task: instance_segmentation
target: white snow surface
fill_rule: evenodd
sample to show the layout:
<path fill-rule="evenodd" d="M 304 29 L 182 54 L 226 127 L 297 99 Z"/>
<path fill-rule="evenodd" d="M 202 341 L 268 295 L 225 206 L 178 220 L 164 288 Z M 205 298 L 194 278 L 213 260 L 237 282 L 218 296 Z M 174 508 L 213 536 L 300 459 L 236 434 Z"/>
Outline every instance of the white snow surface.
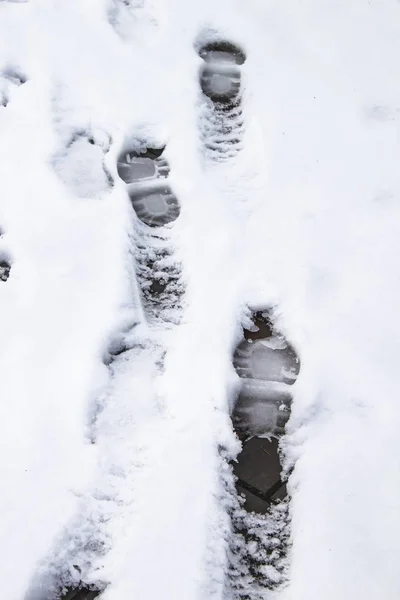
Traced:
<path fill-rule="evenodd" d="M 87 564 L 87 580 L 109 583 L 101 600 L 199 600 L 222 597 L 229 521 L 221 495 L 219 446 L 238 452 L 227 409 L 234 375 L 230 360 L 246 307 L 274 306 L 279 328 L 299 353 L 302 367 L 294 392 L 292 414 L 283 443 L 290 477 L 292 536 L 288 584 L 275 594 L 280 600 L 397 600 L 400 596 L 400 401 L 398 358 L 400 334 L 400 76 L 400 3 L 395 0 L 201 0 L 133 0 L 129 3 L 115 0 L 0 1 L 0 96 L 8 101 L 0 110 L 0 253 L 13 263 L 8 281 L 0 283 L 1 331 L 0 360 L 1 403 L 0 592 L 1 600 L 45 600 L 52 571 L 71 563 Z M 139 299 L 132 256 L 132 212 L 125 186 L 116 173 L 116 157 L 130 134 L 166 143 L 172 185 L 183 209 L 174 229 L 174 241 L 186 286 L 180 326 L 147 326 Z M 193 47 L 206 27 L 243 46 L 248 58 L 243 67 L 244 149 L 231 161 L 211 166 L 203 157 L 199 133 L 200 93 L 197 76 L 202 62 Z M 139 346 L 108 369 L 101 360 L 112 337 L 135 322 Z M 104 552 L 89 552 L 85 536 L 104 545 Z"/>

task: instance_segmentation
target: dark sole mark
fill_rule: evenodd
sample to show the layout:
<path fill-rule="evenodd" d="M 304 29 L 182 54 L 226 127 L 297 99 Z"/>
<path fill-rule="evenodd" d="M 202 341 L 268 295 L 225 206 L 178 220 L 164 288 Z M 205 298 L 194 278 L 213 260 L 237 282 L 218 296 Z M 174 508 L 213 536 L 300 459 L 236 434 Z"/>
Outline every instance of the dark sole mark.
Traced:
<path fill-rule="evenodd" d="M 243 494 L 245 499 L 244 507 L 248 512 L 267 513 L 272 502 L 285 499 L 286 493 L 286 486 L 281 477 L 281 464 L 279 458 L 278 445 L 279 441 L 275 438 L 270 439 L 254 437 L 244 444 L 238 462 L 234 467 L 234 473 L 237 478 L 236 484 L 239 493 Z"/>
<path fill-rule="evenodd" d="M 239 437 L 243 439 L 254 436 L 282 434 L 290 413 L 291 395 L 290 386 L 296 381 L 300 366 L 300 362 L 292 346 L 279 334 L 275 332 L 267 312 L 259 312 L 253 314 L 251 326 L 243 331 L 244 339 L 237 347 L 233 359 L 233 364 L 240 379 L 240 389 L 233 413 L 232 418 Z"/>
<path fill-rule="evenodd" d="M 103 590 L 93 589 L 86 587 L 79 587 L 81 588 L 67 590 L 64 594 L 60 596 L 60 600 L 94 600 L 99 597 Z"/>
<path fill-rule="evenodd" d="M 10 273 L 11 268 L 11 264 L 5 260 L 1 260 L 0 263 L 0 281 L 5 282 L 8 280 Z"/>
<path fill-rule="evenodd" d="M 241 142 L 243 131 L 243 122 L 241 104 L 241 71 L 240 67 L 245 61 L 245 56 L 242 50 L 230 42 L 224 41 L 208 42 L 199 48 L 198 52 L 205 62 L 200 73 L 200 86 L 204 96 L 200 121 L 200 130 L 202 141 L 206 156 L 212 160 L 220 162 L 234 157 L 241 148 Z"/>
<path fill-rule="evenodd" d="M 290 414 L 291 394 L 290 390 L 299 372 L 300 362 L 293 348 L 274 328 L 268 310 L 253 313 L 250 325 L 243 330 L 243 339 L 237 347 L 232 361 L 242 382 L 233 411 L 232 420 L 235 430 L 242 442 L 242 450 L 233 464 L 233 471 L 236 481 L 237 504 L 233 504 L 231 516 L 233 534 L 231 539 L 227 585 L 232 599 L 260 600 L 265 597 L 265 590 L 275 590 L 287 580 L 287 558 L 290 539 L 290 522 L 286 484 L 282 477 L 282 468 L 279 452 L 279 441 L 274 436 L 282 434 Z"/>
<path fill-rule="evenodd" d="M 243 50 L 231 42 L 224 40 L 216 40 L 218 41 L 209 42 L 203 45 L 199 48 L 198 53 L 205 61 L 213 61 L 224 60 L 228 62 L 233 62 L 234 64 L 241 65 L 246 61 L 246 56 Z"/>
<path fill-rule="evenodd" d="M 166 160 L 162 156 L 165 147 L 157 148 L 148 148 L 144 147 L 133 151 L 123 152 L 118 159 L 117 166 L 118 173 L 121 179 L 127 184 L 142 181 L 151 180 L 157 178 L 164 178 L 168 176 L 169 172 L 169 166 Z"/>
<path fill-rule="evenodd" d="M 165 147 L 150 148 L 137 141 L 128 149 L 123 151 L 118 160 L 117 165 L 118 174 L 127 185 L 130 199 L 135 212 L 139 219 L 146 225 L 150 227 L 161 227 L 176 220 L 180 213 L 179 202 L 166 181 L 170 171 L 168 163 L 162 155 Z"/>
<path fill-rule="evenodd" d="M 239 68 L 245 61 L 245 56 L 242 50 L 230 42 L 225 41 L 208 42 L 198 50 L 199 55 L 205 62 L 200 74 L 200 83 L 203 93 L 215 102 L 230 105 L 239 94 L 241 83 L 241 69 Z"/>
<path fill-rule="evenodd" d="M 177 200 L 170 188 L 166 186 L 161 188 L 141 190 L 136 188 L 129 191 L 129 196 L 133 207 L 139 219 L 146 225 L 150 227 L 161 227 L 176 220 L 179 216 L 180 212 L 180 208 Z"/>
<path fill-rule="evenodd" d="M 151 147 L 140 140 L 132 142 L 122 151 L 117 163 L 117 169 L 120 177 L 126 183 L 130 200 L 138 220 L 135 224 L 133 250 L 136 266 L 136 273 L 141 291 L 145 313 L 149 321 L 176 323 L 181 306 L 180 300 L 184 290 L 181 280 L 181 268 L 175 257 L 174 247 L 171 238 L 171 227 L 180 214 L 179 202 L 168 184 L 169 166 L 163 154 L 165 146 Z"/>

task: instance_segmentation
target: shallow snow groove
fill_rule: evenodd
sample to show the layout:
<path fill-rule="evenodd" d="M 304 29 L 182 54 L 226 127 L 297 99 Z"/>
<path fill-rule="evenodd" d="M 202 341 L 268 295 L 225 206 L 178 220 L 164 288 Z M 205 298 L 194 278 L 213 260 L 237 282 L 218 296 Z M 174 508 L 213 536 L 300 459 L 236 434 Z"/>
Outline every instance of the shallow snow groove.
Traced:
<path fill-rule="evenodd" d="M 0 352 L 2 492 L 0 496 L 0 597 L 6 600 L 27 600 L 35 584 L 71 574 L 77 559 L 85 584 L 107 584 L 102 599 L 219 600 L 239 593 L 284 600 L 398 600 L 400 595 L 398 491 L 400 487 L 398 352 L 400 288 L 397 276 L 400 234 L 398 26 L 400 3 L 386 0 L 333 3 L 328 0 L 281 0 L 123 1 L 38 0 L 30 3 L 0 1 L 0 73 L 29 74 L 25 83 L 0 77 L 0 198 L 1 248 L 11 266 L 10 277 L 0 285 L 2 323 Z M 285 533 L 286 512 L 260 526 L 257 516 L 249 546 L 230 533 L 236 493 L 230 464 L 239 451 L 228 413 L 236 382 L 231 362 L 245 306 L 274 306 L 278 328 L 300 353 L 303 368 L 294 388 L 291 416 L 281 443 L 290 502 L 290 566 L 282 560 L 279 543 L 273 564 L 258 546 L 266 534 Z M 117 153 L 127 132 L 141 130 L 146 140 L 151 129 L 167 145 L 172 187 L 182 207 L 167 253 L 155 256 L 160 277 L 164 267 L 180 269 L 185 286 L 178 324 L 170 326 L 173 294 L 165 302 L 165 319 L 147 323 L 133 271 L 149 242 L 134 229 L 129 196 L 116 171 Z M 244 49 L 237 151 L 228 161 L 207 160 L 201 113 L 206 107 L 198 78 L 205 63 L 195 49 L 201 32 L 213 31 Z M 110 332 L 128 333 L 117 324 L 131 300 L 138 324 L 136 350 L 129 333 L 126 352 L 111 343 Z M 66 186 L 52 167 L 52 161 L 76 131 L 85 133 L 61 159 L 62 173 L 75 175 Z M 285 586 L 267 592 L 252 584 L 256 572 Z M 237 577 L 237 544 L 255 563 Z M 85 132 L 101 137 L 92 146 Z M 215 122 L 218 143 L 224 125 Z M 103 147 L 103 131 L 113 139 Z M 105 173 L 114 179 L 112 190 Z"/>
<path fill-rule="evenodd" d="M 110 146 L 111 140 L 104 139 L 108 137 L 103 135 L 103 139 L 97 140 L 90 132 L 78 131 L 73 134 L 70 140 L 67 141 L 66 146 L 57 152 L 52 160 L 55 171 L 60 178 L 73 194 L 79 197 L 86 198 L 90 198 L 98 196 L 111 189 L 113 185 L 113 179 L 104 164 L 104 156 L 107 152 Z"/>

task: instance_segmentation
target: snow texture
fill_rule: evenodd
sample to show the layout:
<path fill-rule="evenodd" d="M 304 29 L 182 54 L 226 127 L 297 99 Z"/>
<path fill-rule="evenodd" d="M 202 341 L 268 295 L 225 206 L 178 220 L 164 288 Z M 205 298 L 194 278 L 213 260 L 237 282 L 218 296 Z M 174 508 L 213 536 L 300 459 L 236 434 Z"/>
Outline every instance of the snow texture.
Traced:
<path fill-rule="evenodd" d="M 400 338 L 398 257 L 400 252 L 400 79 L 398 75 L 400 4 L 397 0 L 247 0 L 186 2 L 182 0 L 1 0 L 0 5 L 0 301 L 2 317 L 0 355 L 1 406 L 0 597 L 5 600 L 55 600 L 64 589 L 81 582 L 104 589 L 100 600 L 198 600 L 247 598 L 251 600 L 398 600 L 400 593 L 400 488 L 398 343 Z M 250 309 L 272 308 L 276 329 L 291 343 L 302 364 L 292 390 L 291 416 L 281 443 L 290 498 L 263 516 L 244 514 L 236 495 L 231 464 L 241 449 L 229 416 L 239 382 L 231 361 Z M 149 140 L 150 147 L 162 147 L 170 169 L 168 181 L 180 205 L 180 218 L 167 226 L 148 230 L 133 211 L 126 185 L 118 175 L 117 161 L 127 139 Z M 205 64 L 197 50 L 217 37 L 239 45 L 247 57 L 241 67 L 240 103 L 224 116 L 202 92 L 198 79 Z M 153 274 L 171 284 L 159 300 Z"/>

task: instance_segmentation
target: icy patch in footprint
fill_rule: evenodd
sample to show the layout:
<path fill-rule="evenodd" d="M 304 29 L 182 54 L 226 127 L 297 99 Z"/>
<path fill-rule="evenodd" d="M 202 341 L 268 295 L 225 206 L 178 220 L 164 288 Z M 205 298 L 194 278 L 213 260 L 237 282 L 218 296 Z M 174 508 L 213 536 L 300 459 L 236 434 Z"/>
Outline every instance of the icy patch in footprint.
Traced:
<path fill-rule="evenodd" d="M 155 37 L 164 29 L 165 17 L 165 8 L 162 1 L 154 0 L 110 0 L 108 12 L 108 19 L 110 23 L 121 38 L 127 41 L 138 41 L 149 44 L 156 39 Z"/>
<path fill-rule="evenodd" d="M 58 153 L 53 158 L 53 166 L 58 176 L 72 193 L 78 197 L 89 198 L 96 197 L 103 194 L 111 189 L 113 185 L 113 179 L 104 164 L 104 156 L 108 152 L 110 145 L 110 139 L 106 136 L 95 136 L 88 132 L 79 132 L 74 135 L 65 148 Z"/>

